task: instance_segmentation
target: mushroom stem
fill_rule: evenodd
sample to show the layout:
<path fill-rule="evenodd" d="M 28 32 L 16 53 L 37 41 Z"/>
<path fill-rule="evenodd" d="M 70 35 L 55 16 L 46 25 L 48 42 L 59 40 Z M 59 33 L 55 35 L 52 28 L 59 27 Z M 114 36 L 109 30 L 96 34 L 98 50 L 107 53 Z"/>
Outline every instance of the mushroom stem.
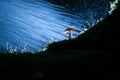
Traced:
<path fill-rule="evenodd" d="M 71 33 L 68 33 L 69 37 L 69 41 L 71 38 Z"/>

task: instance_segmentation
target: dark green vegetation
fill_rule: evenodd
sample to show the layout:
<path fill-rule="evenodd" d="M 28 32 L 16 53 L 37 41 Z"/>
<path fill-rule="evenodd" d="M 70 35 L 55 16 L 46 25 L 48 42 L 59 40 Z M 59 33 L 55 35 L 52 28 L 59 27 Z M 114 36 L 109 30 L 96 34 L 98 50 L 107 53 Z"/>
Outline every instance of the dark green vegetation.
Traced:
<path fill-rule="evenodd" d="M 119 23 L 120 15 L 120 8 L 119 8 L 114 11 L 112 15 L 108 16 L 102 21 L 100 22 L 88 31 L 77 38 L 72 40 L 66 41 L 57 42 L 49 45 L 47 51 L 34 54 L 30 53 L 18 54 L 5 54 L 1 53 L 0 56 L 0 79 L 3 80 L 82 80 L 89 79 L 102 80 L 106 79 L 107 80 L 111 79 L 115 80 L 120 78 L 119 75 L 120 68 L 119 63 L 119 56 L 118 54 L 120 53 L 119 49 L 120 45 L 119 34 L 120 21 Z M 114 53 L 115 57 L 113 59 L 113 55 Z"/>

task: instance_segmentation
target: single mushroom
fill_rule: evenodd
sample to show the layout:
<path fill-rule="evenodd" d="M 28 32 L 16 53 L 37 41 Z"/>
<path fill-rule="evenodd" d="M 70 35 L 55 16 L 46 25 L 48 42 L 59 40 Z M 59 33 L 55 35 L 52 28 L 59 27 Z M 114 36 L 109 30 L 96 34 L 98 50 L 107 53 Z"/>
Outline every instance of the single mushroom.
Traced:
<path fill-rule="evenodd" d="M 69 39 L 71 39 L 71 36 L 72 32 L 80 32 L 80 31 L 73 28 L 68 28 L 63 31 L 66 32 L 67 32 L 69 36 Z"/>

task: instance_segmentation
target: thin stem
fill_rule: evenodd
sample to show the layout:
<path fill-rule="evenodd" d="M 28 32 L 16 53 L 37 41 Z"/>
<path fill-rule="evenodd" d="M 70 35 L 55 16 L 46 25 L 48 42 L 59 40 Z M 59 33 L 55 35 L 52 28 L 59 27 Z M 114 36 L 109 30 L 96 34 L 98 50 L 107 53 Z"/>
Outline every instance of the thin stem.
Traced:
<path fill-rule="evenodd" d="M 69 37 L 70 40 L 71 38 L 71 33 L 68 33 Z"/>

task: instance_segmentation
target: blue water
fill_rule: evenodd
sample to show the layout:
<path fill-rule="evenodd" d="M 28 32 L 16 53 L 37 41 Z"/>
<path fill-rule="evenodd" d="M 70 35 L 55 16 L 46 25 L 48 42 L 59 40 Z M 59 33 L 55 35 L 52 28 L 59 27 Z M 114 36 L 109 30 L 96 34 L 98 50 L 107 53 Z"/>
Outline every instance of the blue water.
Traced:
<path fill-rule="evenodd" d="M 101 18 L 105 17 L 106 16 L 109 9 L 109 3 L 103 3 L 102 7 L 99 7 L 101 4 L 98 5 L 96 0 L 95 4 L 97 5 L 92 5 L 90 6 L 95 7 L 95 10 L 92 10 L 92 8 L 88 6 L 88 9 L 86 6 L 86 10 L 84 7 L 87 5 L 83 4 L 82 5 L 84 6 L 78 6 L 82 4 L 78 4 L 72 8 L 69 8 L 69 4 L 65 6 L 51 3 L 44 0 L 0 0 L 0 51 L 8 51 L 12 50 L 17 51 L 36 52 L 42 51 L 47 45 L 49 43 L 53 41 L 60 41 L 66 39 L 68 39 L 68 35 L 64 33 L 64 30 L 69 27 L 73 27 L 81 31 L 83 30 L 83 27 L 87 25 L 86 21 L 88 21 L 89 22 L 91 26 L 95 23 Z M 79 33 L 73 33 L 72 38 L 73 38 L 77 37 Z"/>

